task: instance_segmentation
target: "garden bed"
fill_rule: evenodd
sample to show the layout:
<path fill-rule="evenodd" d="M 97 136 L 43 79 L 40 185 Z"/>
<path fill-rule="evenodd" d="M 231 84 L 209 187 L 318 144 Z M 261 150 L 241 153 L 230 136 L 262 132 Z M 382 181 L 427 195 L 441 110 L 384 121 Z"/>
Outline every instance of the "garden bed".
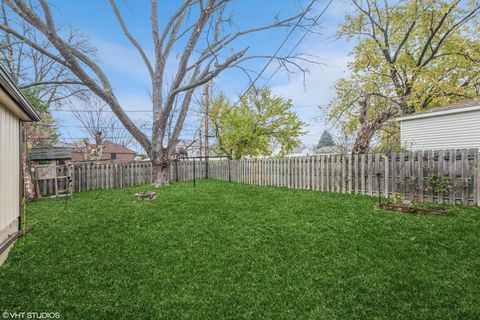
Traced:
<path fill-rule="evenodd" d="M 410 205 L 405 204 L 385 203 L 377 205 L 377 209 L 411 214 L 418 215 L 444 215 L 448 213 L 448 211 L 442 208 L 426 207 L 418 207 Z"/>

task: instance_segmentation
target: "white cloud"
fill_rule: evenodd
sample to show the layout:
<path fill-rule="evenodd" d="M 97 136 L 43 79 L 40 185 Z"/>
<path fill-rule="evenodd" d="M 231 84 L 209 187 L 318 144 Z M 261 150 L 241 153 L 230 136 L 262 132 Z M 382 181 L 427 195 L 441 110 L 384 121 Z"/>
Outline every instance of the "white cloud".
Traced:
<path fill-rule="evenodd" d="M 310 72 L 305 76 L 305 85 L 303 75 L 299 75 L 283 79 L 283 81 L 272 86 L 272 92 L 278 95 L 291 99 L 296 107 L 294 110 L 298 113 L 301 119 L 308 124 L 308 129 L 309 133 L 302 138 L 303 143 L 309 145 L 316 144 L 322 132 L 326 127 L 323 116 L 318 107 L 327 105 L 335 94 L 333 86 L 338 79 L 345 77 L 348 70 L 348 64 L 351 59 L 349 53 L 354 43 L 348 43 L 343 40 L 336 40 L 335 35 L 338 28 L 338 24 L 342 21 L 345 15 L 353 10 L 353 7 L 349 1 L 344 0 L 342 1 L 334 1 L 330 6 L 320 21 L 322 25 L 322 35 L 311 35 L 307 37 L 307 40 L 298 51 L 316 56 L 322 64 L 308 66 Z M 319 4 L 317 10 L 323 10 L 327 2 L 324 1 Z"/>
<path fill-rule="evenodd" d="M 326 104 L 333 97 L 333 93 L 332 87 L 335 81 L 344 76 L 347 69 L 347 65 L 349 61 L 349 55 L 337 55 L 330 53 L 320 53 L 315 53 L 325 65 L 315 65 L 309 67 L 309 72 L 305 76 L 305 84 L 303 74 L 295 75 L 289 79 L 286 83 L 272 87 L 272 91 L 276 94 L 284 96 L 292 99 L 295 105 L 317 105 Z"/>
<path fill-rule="evenodd" d="M 97 57 L 102 65 L 118 72 L 141 78 L 148 78 L 148 71 L 137 51 L 132 47 L 125 46 L 109 41 L 98 39 L 92 39 L 93 44 L 98 51 Z"/>
<path fill-rule="evenodd" d="M 292 99 L 295 106 L 294 110 L 298 113 L 301 119 L 308 124 L 308 134 L 302 138 L 303 143 L 310 145 L 316 143 L 326 124 L 322 120 L 318 106 L 325 106 L 333 98 L 334 94 L 333 86 L 336 81 L 345 75 L 350 58 L 347 53 L 343 52 L 335 53 L 323 51 L 318 51 L 313 54 L 319 56 L 324 65 L 318 65 L 310 66 L 310 72 L 305 75 L 305 84 L 303 75 L 296 75 L 287 80 L 283 83 L 272 87 L 272 92 L 277 95 Z"/>

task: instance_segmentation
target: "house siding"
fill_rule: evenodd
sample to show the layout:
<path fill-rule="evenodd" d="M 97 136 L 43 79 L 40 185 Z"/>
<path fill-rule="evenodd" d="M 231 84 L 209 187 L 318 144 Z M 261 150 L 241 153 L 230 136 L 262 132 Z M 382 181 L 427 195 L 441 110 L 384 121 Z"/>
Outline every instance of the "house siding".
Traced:
<path fill-rule="evenodd" d="M 429 117 L 404 120 L 401 121 L 401 143 L 404 148 L 414 151 L 418 150 L 441 149 L 479 148 L 480 148 L 480 110 L 472 111 L 455 113 L 440 115 L 433 115 Z"/>
<path fill-rule="evenodd" d="M 19 162 L 20 146 L 20 122 L 17 116 L 3 105 L 0 103 L 0 243 L 6 239 L 10 234 L 18 230 L 18 218 L 20 210 L 20 196 L 19 192 L 20 188 L 20 166 Z M 0 257 L 0 264 L 3 258 Z"/>

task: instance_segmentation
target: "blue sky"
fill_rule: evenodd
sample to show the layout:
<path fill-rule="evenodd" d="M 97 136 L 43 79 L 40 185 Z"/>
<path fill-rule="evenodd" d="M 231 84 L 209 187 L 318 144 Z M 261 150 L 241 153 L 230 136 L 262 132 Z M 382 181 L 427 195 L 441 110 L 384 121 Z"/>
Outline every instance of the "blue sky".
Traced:
<path fill-rule="evenodd" d="M 149 80 L 146 69 L 137 53 L 122 33 L 107 0 L 63 1 L 51 1 L 57 24 L 66 29 L 71 28 L 78 29 L 89 37 L 91 44 L 98 50 L 96 59 L 108 75 L 121 102 L 126 110 L 151 110 L 151 105 L 148 92 Z M 311 34 L 302 42 L 296 52 L 317 55 L 324 65 L 311 65 L 306 76 L 306 86 L 303 85 L 303 76 L 287 75 L 283 72 L 277 73 L 268 84 L 275 94 L 291 99 L 295 105 L 294 110 L 308 126 L 308 133 L 301 139 L 306 145 L 314 145 L 325 127 L 324 117 L 316 106 L 327 104 L 334 94 L 332 87 L 334 82 L 345 74 L 352 44 L 334 38 L 338 24 L 342 22 L 345 14 L 351 8 L 346 0 L 335 0 L 320 21 L 322 28 L 322 35 Z M 305 0 L 237 0 L 234 4 L 236 25 L 241 29 L 263 25 L 273 21 L 273 17 L 277 15 L 283 17 L 291 15 L 307 4 Z M 130 30 L 150 55 L 153 50 L 152 47 L 148 0 L 119 0 L 118 5 Z M 252 52 L 262 54 L 272 54 L 284 39 L 286 31 L 255 34 L 237 46 L 250 45 Z M 226 92 L 232 100 L 248 86 L 248 79 L 237 71 L 228 71 L 215 80 L 215 90 Z M 75 138 L 85 136 L 80 130 L 60 126 L 76 124 L 70 113 L 54 112 L 62 133 L 66 137 Z M 159 17 L 160 23 L 164 23 L 171 13 L 179 5 L 179 1 L 160 1 Z M 196 119 L 190 118 L 186 123 L 182 138 L 191 138 L 196 128 Z M 303 34 L 297 31 L 283 49 L 283 53 L 289 52 Z M 148 121 L 151 117 L 151 113 L 137 113 L 130 114 L 134 118 Z M 257 60 L 252 66 L 258 70 L 264 66 L 266 61 Z M 269 78 L 277 64 L 272 64 L 265 74 L 264 78 Z M 327 2 L 320 0 L 315 10 L 321 11 Z M 260 79 L 257 84 L 263 86 L 265 80 Z"/>

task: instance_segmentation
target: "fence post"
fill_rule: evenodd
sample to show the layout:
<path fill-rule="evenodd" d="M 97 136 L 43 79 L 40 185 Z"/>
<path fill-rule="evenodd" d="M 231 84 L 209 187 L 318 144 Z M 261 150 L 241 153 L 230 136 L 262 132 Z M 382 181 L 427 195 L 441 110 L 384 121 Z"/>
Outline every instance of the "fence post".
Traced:
<path fill-rule="evenodd" d="M 438 154 L 437 166 L 438 174 L 439 179 L 443 180 L 445 176 L 445 154 L 444 150 L 440 150 Z M 444 204 L 444 197 L 449 194 L 444 194 L 443 191 L 438 191 L 437 194 L 437 202 Z"/>
<path fill-rule="evenodd" d="M 71 199 L 72 197 L 73 199 L 74 187 L 75 169 L 74 165 L 70 164 L 69 166 L 68 164 L 68 177 L 69 175 L 68 182 L 68 187 Z"/>
<path fill-rule="evenodd" d="M 424 202 L 424 177 L 423 160 L 424 156 L 423 151 L 417 151 L 417 161 L 418 189 L 418 198 L 420 202 Z M 452 158 L 451 160 L 451 154 L 450 152 L 449 161 L 451 165 Z"/>
<path fill-rule="evenodd" d="M 389 157 L 390 156 L 386 155 L 384 157 L 384 197 L 387 198 L 389 197 L 389 168 L 390 164 Z"/>
<path fill-rule="evenodd" d="M 231 182 L 231 168 L 230 161 L 230 157 L 227 158 L 228 168 L 228 181 Z"/>
<path fill-rule="evenodd" d="M 369 153 L 367 156 L 367 171 L 366 169 L 368 188 L 368 195 L 372 196 L 374 195 L 373 188 L 374 185 L 373 180 L 373 169 L 372 154 Z"/>
<path fill-rule="evenodd" d="M 473 191 L 474 193 L 474 205 L 478 206 L 480 201 L 480 194 L 479 175 L 479 155 L 479 151 L 478 149 L 474 149 L 474 165 L 473 163 L 474 171 Z"/>
<path fill-rule="evenodd" d="M 114 165 L 114 188 L 118 189 L 119 188 L 118 177 L 118 165 L 116 162 Z"/>
<path fill-rule="evenodd" d="M 91 163 L 88 163 L 87 166 L 87 180 L 86 178 L 87 186 L 87 190 L 90 190 L 91 188 Z"/>
<path fill-rule="evenodd" d="M 462 193 L 462 204 L 467 206 L 468 202 L 468 178 L 467 174 L 468 156 L 468 151 L 469 150 L 465 149 L 461 151 L 461 176 L 463 184 Z"/>
<path fill-rule="evenodd" d="M 208 179 L 209 177 L 209 171 L 208 156 L 205 156 L 205 179 Z"/>
<path fill-rule="evenodd" d="M 195 160 L 193 160 L 193 187 L 197 186 L 196 185 L 196 175 L 195 164 Z M 208 168 L 208 165 L 207 166 Z"/>
<path fill-rule="evenodd" d="M 176 182 L 180 181 L 179 180 L 178 173 L 178 159 L 174 159 L 175 166 L 176 178 Z"/>

